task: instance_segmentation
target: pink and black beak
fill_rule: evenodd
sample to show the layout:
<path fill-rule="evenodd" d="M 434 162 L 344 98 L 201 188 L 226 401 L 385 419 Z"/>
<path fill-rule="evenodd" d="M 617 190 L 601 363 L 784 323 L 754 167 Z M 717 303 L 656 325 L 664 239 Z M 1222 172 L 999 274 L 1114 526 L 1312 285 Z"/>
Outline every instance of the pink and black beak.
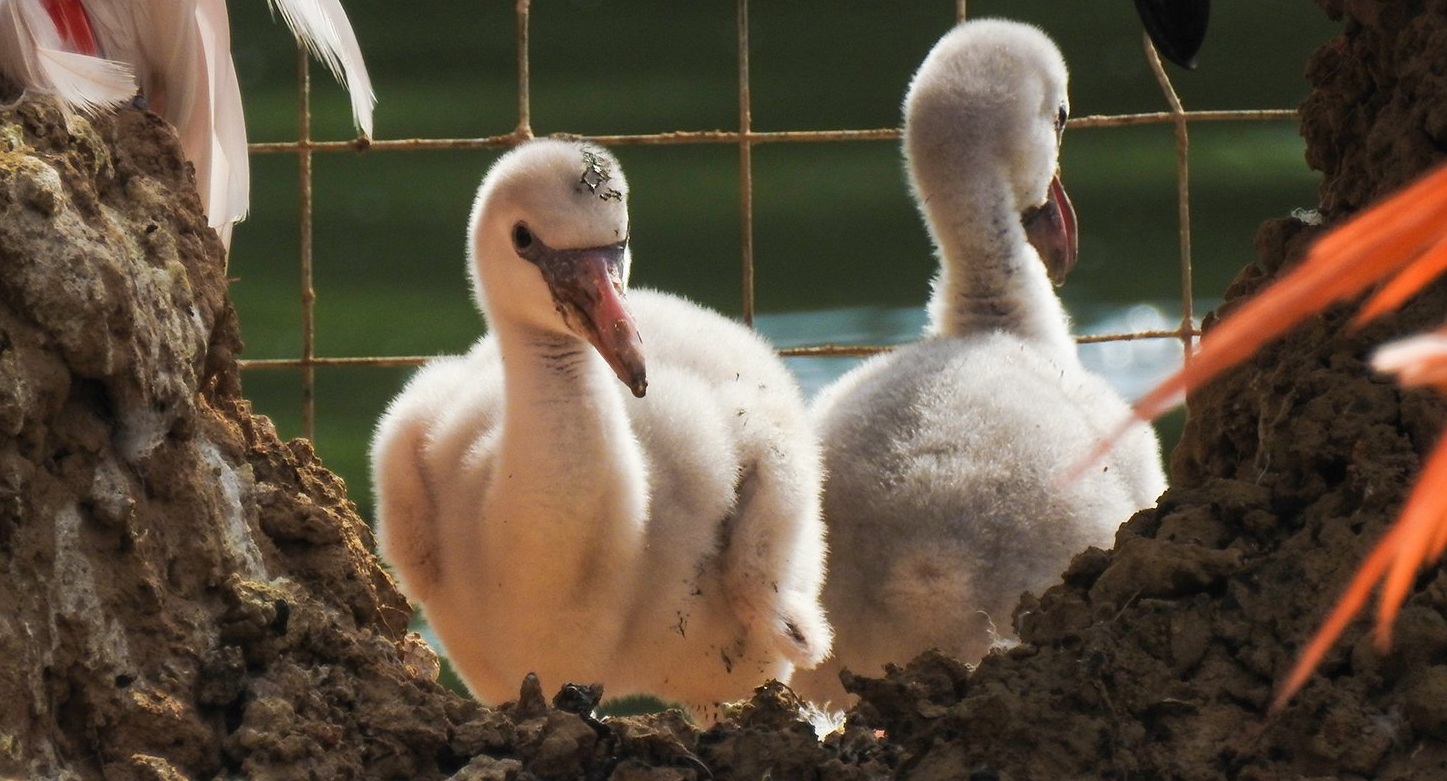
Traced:
<path fill-rule="evenodd" d="M 1057 286 L 1063 284 L 1067 276 L 1076 264 L 1078 241 L 1075 212 L 1057 173 L 1051 180 L 1044 203 L 1026 210 L 1020 217 L 1028 239 L 1039 255 L 1053 284 Z"/>
<path fill-rule="evenodd" d="M 534 235 L 527 246 L 518 248 L 519 254 L 540 269 L 559 313 L 574 332 L 588 340 L 636 397 L 644 397 L 647 386 L 646 373 L 641 341 L 635 322 L 626 304 L 623 282 L 623 271 L 627 242 L 591 248 L 562 250 L 549 248 Z"/>

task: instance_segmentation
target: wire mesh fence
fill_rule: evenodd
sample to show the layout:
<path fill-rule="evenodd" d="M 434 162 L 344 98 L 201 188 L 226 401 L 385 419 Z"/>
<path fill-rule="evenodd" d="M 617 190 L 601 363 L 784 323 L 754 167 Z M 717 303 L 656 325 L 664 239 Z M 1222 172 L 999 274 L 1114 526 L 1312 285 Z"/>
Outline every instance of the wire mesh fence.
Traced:
<path fill-rule="evenodd" d="M 426 355 L 328 355 L 317 349 L 318 297 L 314 283 L 314 205 L 317 196 L 315 166 L 318 156 L 375 155 L 468 150 L 502 150 L 534 136 L 529 0 L 516 0 L 516 124 L 509 132 L 481 137 L 425 137 L 330 140 L 313 139 L 312 72 L 307 56 L 297 54 L 297 123 L 295 139 L 251 144 L 253 157 L 287 156 L 297 162 L 297 225 L 300 287 L 299 349 L 296 354 L 245 359 L 240 365 L 249 375 L 268 370 L 293 370 L 299 378 L 300 433 L 311 440 L 317 438 L 317 370 L 328 368 L 376 369 L 415 366 L 428 359 Z M 717 130 L 659 129 L 655 132 L 581 136 L 608 147 L 711 147 L 736 149 L 739 268 L 738 314 L 751 325 L 756 317 L 760 267 L 785 260 L 756 255 L 755 151 L 761 148 L 853 144 L 898 144 L 899 127 L 793 130 L 759 130 L 753 124 L 750 0 L 735 0 L 735 28 L 737 127 Z M 1147 41 L 1141 49 L 1159 88 L 1164 111 L 1088 115 L 1068 120 L 1070 133 L 1152 125 L 1172 127 L 1174 134 L 1176 220 L 1179 238 L 1179 306 L 1174 327 L 1118 331 L 1078 337 L 1081 343 L 1176 340 L 1187 354 L 1198 333 L 1192 262 L 1191 129 L 1210 123 L 1291 123 L 1297 114 L 1290 108 L 1189 110 L 1178 97 L 1170 78 Z M 840 344 L 823 337 L 816 342 L 782 348 L 782 355 L 798 357 L 858 357 L 889 349 L 886 345 Z M 954 2 L 955 18 L 966 18 L 965 2 Z"/>

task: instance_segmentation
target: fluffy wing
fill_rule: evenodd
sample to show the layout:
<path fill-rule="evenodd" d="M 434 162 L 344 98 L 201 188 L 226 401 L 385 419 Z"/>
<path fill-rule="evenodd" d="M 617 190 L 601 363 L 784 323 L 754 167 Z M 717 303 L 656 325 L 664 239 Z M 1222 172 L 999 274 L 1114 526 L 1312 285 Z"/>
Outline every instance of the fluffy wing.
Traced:
<path fill-rule="evenodd" d="M 491 348 L 476 349 L 467 356 L 437 358 L 419 370 L 390 404 L 378 424 L 369 452 L 375 493 L 379 547 L 409 598 L 421 603 L 433 596 L 443 579 L 441 546 L 449 544 L 440 498 L 459 489 L 458 467 L 498 423 L 501 410 L 500 356 Z"/>

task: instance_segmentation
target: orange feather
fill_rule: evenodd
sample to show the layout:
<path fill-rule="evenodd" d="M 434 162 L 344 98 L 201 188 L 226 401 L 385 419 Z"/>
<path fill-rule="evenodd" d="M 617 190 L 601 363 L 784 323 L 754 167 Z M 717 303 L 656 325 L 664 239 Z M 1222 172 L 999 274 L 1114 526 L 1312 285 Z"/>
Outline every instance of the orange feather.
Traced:
<path fill-rule="evenodd" d="M 1303 262 L 1226 318 L 1202 339 L 1198 352 L 1184 366 L 1135 403 L 1133 418 L 1124 422 L 1069 472 L 1076 477 L 1110 449 L 1133 422 L 1155 418 L 1176 405 L 1185 396 L 1256 353 L 1263 345 L 1315 313 L 1379 283 L 1385 283 L 1361 308 L 1352 323 L 1358 326 L 1400 306 L 1411 295 L 1447 269 L 1447 166 L 1442 166 L 1323 236 L 1312 246 Z M 1447 443 L 1444 439 L 1430 455 L 1398 521 L 1375 546 L 1279 688 L 1270 708 L 1278 712 L 1309 678 L 1328 650 L 1365 604 L 1376 584 L 1382 583 L 1375 634 L 1377 645 L 1385 649 L 1390 643 L 1392 623 L 1422 565 L 1437 560 L 1447 548 L 1447 491 L 1439 489 L 1447 479 Z M 1447 330 L 1388 345 L 1377 353 L 1376 368 L 1397 373 L 1403 385 L 1429 385 L 1447 393 Z"/>
<path fill-rule="evenodd" d="M 1388 584 L 1381 595 L 1375 636 L 1378 647 L 1384 649 L 1390 644 L 1391 625 L 1412 578 L 1424 563 L 1438 558 L 1447 539 L 1447 492 L 1439 490 L 1442 480 L 1447 479 L 1447 439 L 1436 447 L 1413 490 L 1401 517 L 1371 551 L 1326 619 L 1318 629 L 1279 688 L 1270 706 L 1271 712 L 1279 712 L 1309 678 L 1336 640 L 1364 606 L 1374 586 L 1386 575 Z M 1393 578 L 1405 573 L 1405 582 L 1393 585 Z"/>
<path fill-rule="evenodd" d="M 1341 301 L 1390 276 L 1420 257 L 1432 260 L 1431 268 L 1447 267 L 1447 249 L 1440 240 L 1447 225 L 1447 166 L 1369 209 L 1320 239 L 1310 250 L 1303 262 L 1259 295 L 1243 305 L 1202 340 L 1199 349 L 1185 365 L 1133 405 L 1138 418 L 1153 419 L 1176 405 L 1178 399 L 1186 392 L 1200 388 L 1231 367 L 1251 357 L 1268 342 L 1331 304 Z M 1399 303 L 1432 277 L 1410 276 L 1398 277 L 1417 286 L 1391 288 L 1393 303 Z"/>
<path fill-rule="evenodd" d="M 1398 307 L 1409 297 L 1426 284 L 1447 270 L 1447 236 L 1441 236 L 1432 244 L 1412 263 L 1403 269 L 1372 296 L 1360 309 L 1353 321 L 1354 326 L 1364 324 Z"/>

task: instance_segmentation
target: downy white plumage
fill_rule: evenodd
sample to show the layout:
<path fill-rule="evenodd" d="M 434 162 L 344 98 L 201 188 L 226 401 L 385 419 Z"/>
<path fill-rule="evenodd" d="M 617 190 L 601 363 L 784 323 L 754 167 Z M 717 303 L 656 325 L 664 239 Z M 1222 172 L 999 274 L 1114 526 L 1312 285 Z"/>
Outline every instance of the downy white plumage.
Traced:
<path fill-rule="evenodd" d="M 533 140 L 498 159 L 479 189 L 470 223 L 470 268 L 475 293 L 490 330 L 467 355 L 434 359 L 411 380 L 380 421 L 371 451 L 381 548 L 409 597 L 419 603 L 463 680 L 480 699 L 495 703 L 514 698 L 526 673 L 536 672 L 546 687 L 602 682 L 610 696 L 649 692 L 711 719 L 718 703 L 743 698 L 768 678 L 787 680 L 794 665 L 814 665 L 828 653 L 832 633 L 819 605 L 824 549 L 819 509 L 819 451 L 797 385 L 767 343 L 747 328 L 680 298 L 646 290 L 625 290 L 631 264 L 626 180 L 609 152 L 569 140 Z"/>
<path fill-rule="evenodd" d="M 231 55 L 229 24 L 225 0 L 0 0 L 0 72 L 24 88 L 56 95 L 70 108 L 91 114 L 127 102 L 140 93 L 148 107 L 177 128 L 186 157 L 193 163 L 209 224 L 228 240 L 231 224 L 245 217 L 249 194 L 249 170 L 241 96 Z M 373 92 L 355 35 L 338 0 L 270 0 L 299 40 L 343 82 L 350 92 L 355 123 L 365 135 L 372 135 Z"/>
<path fill-rule="evenodd" d="M 1065 467 L 1127 412 L 1127 405 L 1102 379 L 1083 369 L 1050 277 L 1060 279 L 1075 261 L 1074 213 L 1057 176 L 1059 144 L 1068 107 L 1065 63 L 1053 43 L 1035 27 L 993 19 L 963 23 L 939 40 L 914 77 L 905 102 L 904 145 L 911 185 L 941 261 L 929 306 L 930 326 L 923 340 L 863 363 L 820 394 L 813 409 L 825 450 L 825 514 L 831 550 L 824 602 L 836 630 L 835 659 L 794 679 L 795 690 L 818 704 L 846 705 L 839 670 L 878 676 L 884 663 L 904 663 L 933 646 L 975 663 L 997 639 L 1011 635 L 1011 611 L 1024 590 L 1039 593 L 1058 579 L 1072 555 L 1091 545 L 1110 546 L 1116 526 L 1154 501 L 1165 485 L 1155 434 L 1142 425 L 1100 471 L 1067 487 L 1056 485 Z"/>

